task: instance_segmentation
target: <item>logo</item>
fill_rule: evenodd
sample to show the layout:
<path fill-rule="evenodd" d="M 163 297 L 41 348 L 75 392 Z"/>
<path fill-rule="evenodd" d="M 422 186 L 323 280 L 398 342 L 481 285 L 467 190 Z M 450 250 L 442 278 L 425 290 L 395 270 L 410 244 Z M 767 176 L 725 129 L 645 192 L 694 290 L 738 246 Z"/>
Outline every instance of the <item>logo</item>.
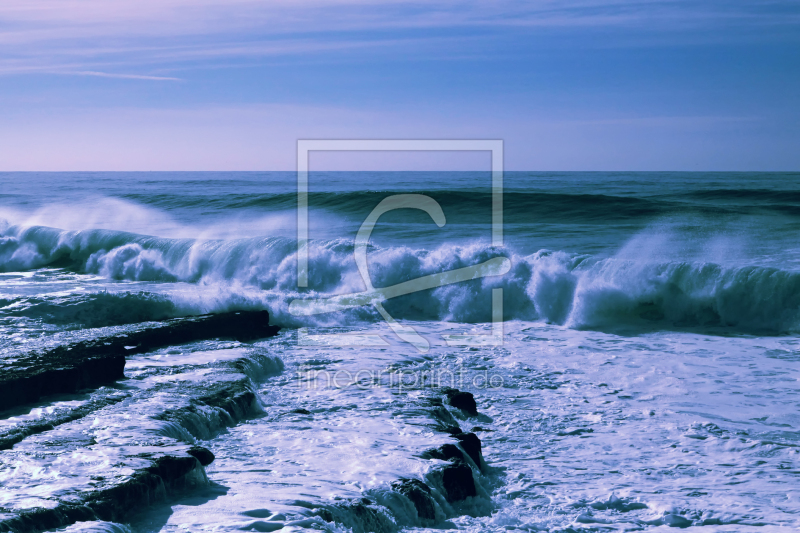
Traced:
<path fill-rule="evenodd" d="M 368 269 L 367 252 L 370 237 L 381 216 L 390 211 L 400 209 L 417 209 L 426 212 L 439 228 L 445 225 L 446 217 L 439 203 L 428 196 L 417 194 L 397 194 L 386 197 L 373 210 L 361 226 L 355 238 L 354 257 L 359 273 L 366 287 L 366 291 L 314 299 L 294 299 L 288 309 L 294 316 L 306 316 L 340 311 L 356 307 L 371 305 L 377 310 L 397 337 L 410 344 L 423 353 L 429 351 L 430 343 L 414 329 L 395 320 L 382 305 L 386 300 L 412 293 L 490 276 L 502 276 L 510 270 L 510 260 L 505 257 L 496 257 L 475 265 L 425 276 L 387 287 L 375 288 L 372 284 Z M 503 186 L 502 153 L 502 141 L 496 140 L 299 140 L 298 148 L 298 287 L 308 287 L 308 154 L 314 150 L 362 151 L 366 150 L 439 151 L 492 151 L 492 246 L 503 246 L 502 192 Z M 488 335 L 445 335 L 445 342 L 451 346 L 502 345 L 502 314 L 503 288 L 492 289 L 492 333 Z M 371 344 L 388 345 L 379 335 L 344 335 L 340 334 L 308 335 L 308 328 L 300 328 L 298 338 L 300 344 L 333 344 L 338 346 Z"/>

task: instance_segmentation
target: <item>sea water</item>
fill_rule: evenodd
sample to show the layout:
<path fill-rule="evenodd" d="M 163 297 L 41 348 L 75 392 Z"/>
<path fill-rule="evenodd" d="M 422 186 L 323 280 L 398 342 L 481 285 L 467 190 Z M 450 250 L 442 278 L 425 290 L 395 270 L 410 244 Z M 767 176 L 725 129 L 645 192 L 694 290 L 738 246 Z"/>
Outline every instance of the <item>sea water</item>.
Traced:
<path fill-rule="evenodd" d="M 199 389 L 210 380 L 225 379 L 213 365 L 237 357 L 251 358 L 262 414 L 222 432 L 174 436 L 200 442 L 217 456 L 206 469 L 209 483 L 140 512 L 129 524 L 83 524 L 84 529 L 145 531 L 400 530 L 449 527 L 473 531 L 635 530 L 689 525 L 732 531 L 800 528 L 799 454 L 800 175 L 788 173 L 506 173 L 503 194 L 503 246 L 492 245 L 492 193 L 490 172 L 310 172 L 307 287 L 297 287 L 297 185 L 295 173 L 6 173 L 0 175 L 0 344 L 5 359 L 35 347 L 122 331 L 132 324 L 213 312 L 266 308 L 282 331 L 277 337 L 250 344 L 210 341 L 171 347 L 129 358 L 123 390 L 147 391 L 174 380 Z M 453 505 L 441 503 L 435 524 L 420 524 L 389 488 L 400 478 L 425 479 L 438 464 L 422 453 L 452 440 L 435 429 L 428 404 L 446 384 L 475 394 L 479 416 L 450 411 L 462 428 L 481 438 L 485 462 L 476 497 Z M 374 305 L 308 316 L 290 313 L 291 301 L 361 292 L 367 288 L 354 258 L 354 241 L 363 222 L 382 200 L 396 194 L 424 194 L 439 203 L 447 221 L 441 228 L 417 208 L 392 211 L 379 218 L 366 249 L 371 285 L 381 288 L 503 257 L 510 259 L 509 272 L 407 294 L 384 302 L 386 314 L 423 337 L 430 348 L 424 351 L 397 336 Z M 385 521 L 367 524 L 356 516 L 324 521 L 314 509 L 364 499 L 383 510 Z M 0 428 L 88 402 L 90 391 L 4 414 Z M 492 324 L 492 289 L 502 289 L 502 324 Z M 158 396 L 142 393 L 141 412 L 158 411 Z M 473 345 L 448 345 L 449 335 L 472 335 Z"/>

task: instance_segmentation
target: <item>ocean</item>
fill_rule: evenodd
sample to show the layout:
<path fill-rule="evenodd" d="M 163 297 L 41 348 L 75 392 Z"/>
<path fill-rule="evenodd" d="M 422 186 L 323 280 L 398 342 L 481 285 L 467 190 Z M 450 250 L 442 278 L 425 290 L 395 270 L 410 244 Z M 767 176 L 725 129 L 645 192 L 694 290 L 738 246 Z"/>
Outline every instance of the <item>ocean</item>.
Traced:
<path fill-rule="evenodd" d="M 491 172 L 313 172 L 309 174 L 307 287 L 298 287 L 297 175 L 291 172 L 0 173 L 0 379 L 36 353 L 38 366 L 56 376 L 24 399 L 9 393 L 0 422 L 0 461 L 0 531 L 430 531 L 449 528 L 467 531 L 624 531 L 696 526 L 715 531 L 793 531 L 800 528 L 800 174 L 741 172 L 504 172 L 502 246 L 493 243 Z M 374 288 L 413 287 L 397 297 L 315 314 L 295 314 L 291 303 L 361 293 L 368 288 L 354 255 L 357 233 L 378 204 L 390 196 L 415 194 L 433 199 L 447 220 L 441 226 L 415 206 L 383 213 L 363 246 L 369 280 Z M 111 339 L 131 339 L 112 379 L 91 378 L 102 345 L 73 373 L 59 373 L 79 349 Z M 268 311 L 275 335 L 220 334 L 189 317 L 218 314 L 240 332 L 259 311 Z M 454 280 L 442 274 L 499 258 L 507 258 L 508 270 Z M 186 324 L 193 332 L 142 344 L 132 339 L 172 324 Z M 410 281 L 434 277 L 440 284 L 417 290 Z"/>

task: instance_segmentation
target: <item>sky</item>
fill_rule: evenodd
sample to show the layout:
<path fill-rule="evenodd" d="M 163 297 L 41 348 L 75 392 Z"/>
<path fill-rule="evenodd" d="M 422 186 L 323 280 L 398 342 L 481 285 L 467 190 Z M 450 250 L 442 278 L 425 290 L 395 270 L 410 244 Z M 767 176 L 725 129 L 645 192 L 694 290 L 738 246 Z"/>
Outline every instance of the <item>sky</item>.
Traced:
<path fill-rule="evenodd" d="M 669 0 L 485 1 L 328 0 L 3 0 L 0 4 L 0 170 L 294 170 L 297 139 L 503 139 L 506 170 L 645 170 L 800 171 L 800 3 L 796 0 Z M 486 154 L 317 154 L 312 157 L 312 170 L 467 170 L 489 168 Z"/>

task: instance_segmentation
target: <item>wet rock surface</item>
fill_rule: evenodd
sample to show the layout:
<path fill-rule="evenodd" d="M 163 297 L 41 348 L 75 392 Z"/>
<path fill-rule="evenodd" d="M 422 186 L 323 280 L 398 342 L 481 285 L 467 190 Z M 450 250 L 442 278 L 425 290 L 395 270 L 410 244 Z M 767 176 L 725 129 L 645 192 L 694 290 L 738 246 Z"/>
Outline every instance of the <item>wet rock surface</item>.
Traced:
<path fill-rule="evenodd" d="M 12 362 L 5 362 L 0 370 L 0 410 L 5 410 L 15 406 L 35 401 L 46 395 L 75 392 L 85 388 L 94 387 L 116 381 L 124 376 L 125 357 L 126 353 L 123 345 L 104 347 L 81 343 L 69 348 L 59 348 L 46 352 L 18 358 Z"/>
<path fill-rule="evenodd" d="M 438 398 L 423 398 L 423 404 L 434 407 L 428 412 L 435 423 L 434 427 L 437 431 L 448 434 L 457 440 L 459 444 L 447 443 L 420 453 L 422 459 L 445 461 L 451 463 L 444 466 L 435 466 L 424 476 L 424 480 L 409 478 L 402 478 L 391 484 L 391 490 L 402 495 L 413 504 L 418 521 L 407 525 L 441 525 L 442 511 L 436 500 L 436 489 L 432 488 L 437 486 L 441 497 L 450 504 L 457 504 L 471 498 L 478 497 L 479 493 L 470 463 L 474 463 L 478 476 L 483 468 L 482 443 L 474 433 L 464 433 Z M 455 389 L 444 389 L 444 393 L 450 405 L 458 409 L 468 408 L 476 414 L 474 397 L 469 393 L 464 393 Z M 352 517 L 350 523 L 338 520 L 334 514 L 323 514 L 322 517 L 329 521 L 336 521 L 352 527 Z M 449 509 L 444 515 L 459 514 L 455 509 Z M 452 405 L 452 398 L 456 398 L 456 405 Z"/>
<path fill-rule="evenodd" d="M 444 444 L 437 448 L 425 451 L 421 455 L 422 458 L 429 459 L 437 459 L 447 461 L 455 460 L 464 461 L 464 454 L 460 448 L 453 444 Z"/>
<path fill-rule="evenodd" d="M 186 453 L 186 447 L 165 445 L 147 452 L 115 454 L 116 464 L 97 471 L 86 486 L 66 471 L 77 460 L 62 455 L 59 469 L 74 485 L 60 489 L 58 498 L 37 501 L 40 506 L 24 508 L 25 501 L 36 501 L 36 482 L 30 481 L 31 487 L 13 485 L 14 490 L 19 491 L 18 504 L 5 507 L 8 502 L 4 501 L 0 521 L 0 531 L 22 532 L 37 531 L 61 527 L 80 521 L 100 520 L 113 521 L 122 521 L 132 512 L 166 497 L 168 492 L 207 482 L 204 471 L 198 460 Z M 43 450 L 44 458 L 39 462 L 45 470 L 53 471 L 57 458 Z M 77 447 L 73 452 L 73 456 L 85 452 Z"/>
<path fill-rule="evenodd" d="M 446 497 L 449 502 L 454 502 L 463 500 L 469 497 L 477 496 L 477 491 L 472 474 L 472 469 L 464 463 L 458 462 L 442 468 L 442 482 L 446 492 Z"/>
<path fill-rule="evenodd" d="M 121 522 L 143 509 L 184 490 L 209 484 L 204 468 L 215 460 L 214 454 L 204 446 L 196 443 L 196 439 L 207 439 L 262 412 L 251 375 L 256 377 L 277 373 L 284 367 L 277 358 L 249 349 L 239 348 L 209 352 L 192 352 L 171 356 L 188 362 L 184 365 L 162 365 L 157 354 L 130 361 L 127 380 L 120 382 L 124 392 L 117 391 L 113 401 L 99 397 L 87 402 L 58 419 L 59 424 L 48 428 L 23 423 L 22 428 L 43 430 L 38 433 L 13 434 L 14 446 L 0 453 L 0 531 L 36 531 L 64 527 L 77 522 L 98 520 Z"/>
<path fill-rule="evenodd" d="M 472 460 L 479 469 L 482 469 L 483 462 L 482 449 L 482 444 L 479 438 L 473 433 L 461 433 L 453 435 L 459 442 L 462 448 Z"/>
<path fill-rule="evenodd" d="M 89 340 L 7 358 L 0 360 L 0 411 L 35 401 L 44 396 L 61 393 L 69 393 L 110 383 L 123 378 L 126 356 L 148 352 L 161 347 L 214 338 L 229 338 L 241 341 L 246 341 L 272 336 L 279 331 L 278 327 L 269 325 L 269 315 L 267 311 L 241 311 L 166 321 L 158 325 L 123 334 Z"/>
<path fill-rule="evenodd" d="M 427 520 L 435 520 L 436 516 L 435 509 L 435 503 L 431 495 L 431 489 L 426 484 L 419 480 L 404 478 L 393 484 L 392 488 L 399 493 L 407 497 L 413 504 L 417 512 L 419 518 Z"/>
<path fill-rule="evenodd" d="M 123 400 L 130 395 L 126 392 L 114 390 L 104 390 L 94 395 L 84 404 L 75 408 L 61 408 L 44 418 L 25 421 L 7 428 L 0 429 L 0 450 L 8 449 L 25 438 L 29 436 L 51 430 L 59 425 L 82 418 L 95 411 Z"/>
<path fill-rule="evenodd" d="M 267 499 L 271 512 L 263 508 L 266 501 L 254 496 L 253 506 L 230 518 L 238 530 L 271 531 L 285 527 L 330 528 L 330 522 L 353 531 L 394 531 L 408 527 L 449 527 L 466 515 L 485 514 L 490 503 L 486 494 L 489 480 L 480 474 L 480 440 L 458 426 L 467 414 L 440 395 L 437 401 L 426 401 L 426 390 L 415 400 L 403 395 L 394 404 L 398 432 L 368 423 L 372 409 L 358 407 L 363 393 L 353 389 L 352 403 L 339 402 L 331 408 L 325 394 L 283 398 L 288 373 L 260 390 L 253 386 L 262 377 L 283 368 L 264 346 L 245 348 L 236 343 L 213 341 L 166 348 L 129 356 L 124 379 L 104 393 L 118 395 L 112 403 L 84 395 L 82 405 L 72 408 L 72 420 L 62 413 L 59 423 L 36 434 L 28 434 L 0 456 L 0 481 L 7 490 L 0 498 L 0 531 L 38 531 L 97 521 L 127 523 L 135 530 L 159 530 L 160 509 L 175 509 L 175 502 L 211 498 L 207 505 L 216 505 L 220 487 L 236 486 L 225 476 L 249 476 L 262 487 L 286 481 L 285 475 L 297 466 L 298 501 Z M 341 444 L 345 457 L 356 449 L 365 450 L 361 442 L 382 439 L 396 447 L 397 438 L 402 432 L 409 454 L 385 471 L 383 461 L 342 459 L 381 480 L 376 487 L 356 492 L 329 505 L 311 497 L 312 488 L 304 485 L 315 467 L 322 479 L 339 479 L 329 465 L 314 463 L 321 457 L 309 452 L 307 446 L 285 449 L 312 429 L 325 436 L 319 450 L 328 450 L 340 437 L 354 441 Z M 291 457 L 306 457 L 309 464 L 291 465 L 276 455 L 264 464 L 280 474 L 265 474 L 261 462 L 252 462 L 252 473 L 234 470 L 249 444 L 267 443 Z M 189 503 L 175 523 L 204 523 Z M 365 432 L 333 434 L 343 425 L 362 424 Z M 243 494 L 228 488 L 229 494 L 220 507 L 239 499 Z M 417 450 L 432 450 L 427 460 Z M 45 473 L 33 483 L 34 472 Z M 308 362 L 318 367 L 322 358 Z M 331 481 L 332 490 L 342 484 Z"/>
<path fill-rule="evenodd" d="M 355 533 L 364 533 L 379 532 L 391 533 L 398 530 L 397 526 L 383 508 L 377 506 L 368 499 L 364 498 L 360 501 L 329 506 L 318 511 L 320 517 L 325 521 L 343 524 Z"/>
<path fill-rule="evenodd" d="M 478 416 L 477 404 L 472 393 L 460 391 L 458 389 L 450 388 L 444 388 L 442 392 L 446 395 L 449 405 L 459 409 L 471 416 Z"/>
<path fill-rule="evenodd" d="M 207 466 L 213 462 L 215 458 L 214 454 L 209 450 L 200 446 L 194 446 L 189 449 L 187 453 L 198 460 L 202 466 Z"/>

